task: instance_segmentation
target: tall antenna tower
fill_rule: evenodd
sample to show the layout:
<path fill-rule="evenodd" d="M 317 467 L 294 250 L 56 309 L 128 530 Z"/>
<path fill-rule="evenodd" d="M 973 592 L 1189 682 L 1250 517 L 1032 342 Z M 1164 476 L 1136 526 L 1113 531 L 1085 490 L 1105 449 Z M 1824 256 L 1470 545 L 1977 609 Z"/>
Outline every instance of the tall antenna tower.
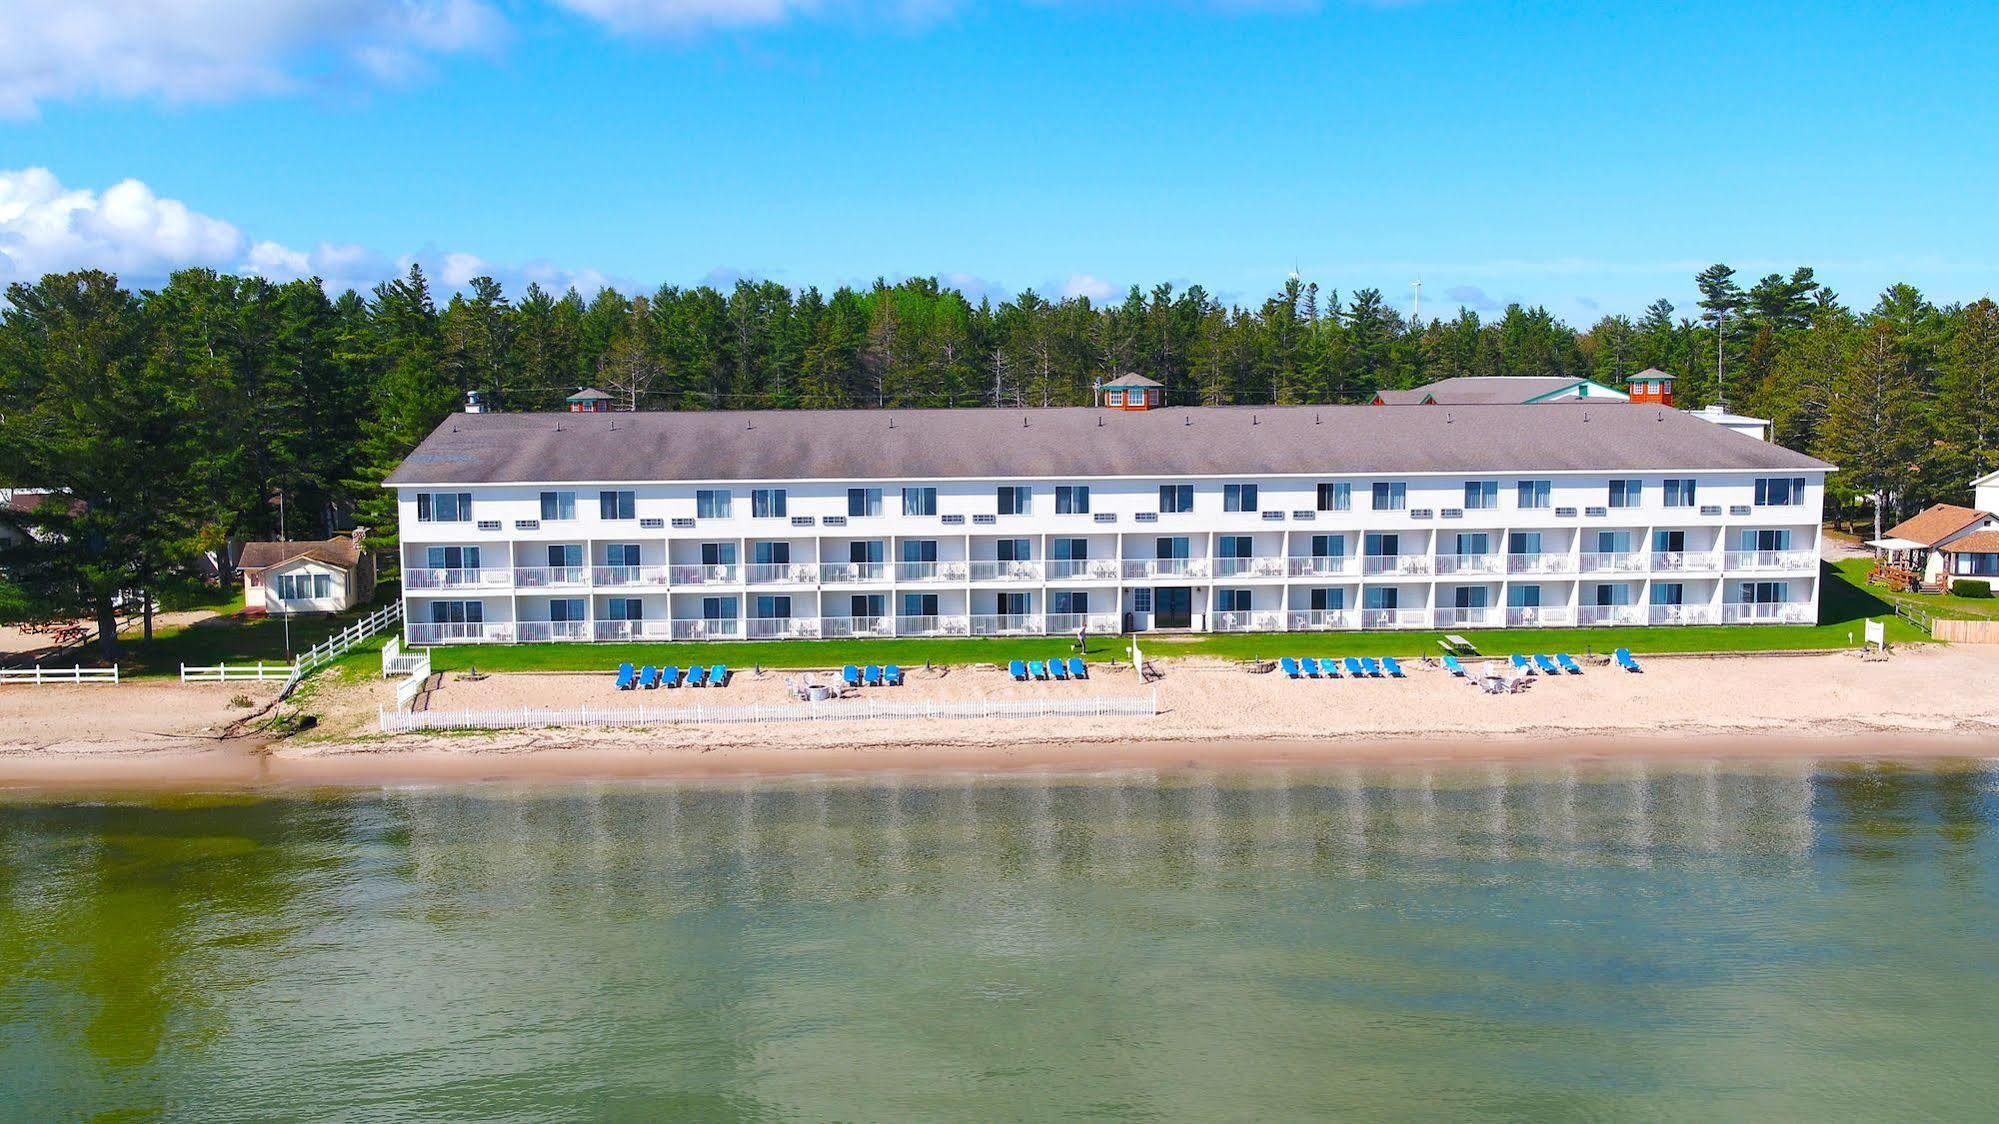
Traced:
<path fill-rule="evenodd" d="M 1420 278 L 1412 282 L 1414 293 L 1414 302 L 1412 320 L 1420 325 L 1421 307 L 1421 294 L 1423 282 Z"/>

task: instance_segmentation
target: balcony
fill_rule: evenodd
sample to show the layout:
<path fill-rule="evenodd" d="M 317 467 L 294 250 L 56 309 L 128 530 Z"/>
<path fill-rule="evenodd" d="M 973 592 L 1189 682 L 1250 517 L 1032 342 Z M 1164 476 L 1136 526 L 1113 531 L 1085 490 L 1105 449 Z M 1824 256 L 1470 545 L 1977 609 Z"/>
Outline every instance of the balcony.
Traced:
<path fill-rule="evenodd" d="M 1288 627 L 1294 631 L 1324 631 L 1356 628 L 1359 616 L 1352 610 L 1303 610 L 1289 612 Z"/>
<path fill-rule="evenodd" d="M 1223 611 L 1210 614 L 1208 618 L 1209 630 L 1216 632 L 1244 632 L 1277 631 L 1282 629 L 1285 618 L 1284 613 L 1274 610 L 1252 610 L 1248 611 Z"/>
<path fill-rule="evenodd" d="M 405 571 L 403 577 L 406 588 L 425 590 L 435 589 L 508 588 L 512 580 L 512 571 L 508 569 L 455 568 L 451 569 L 415 569 Z"/>
<path fill-rule="evenodd" d="M 742 622 L 734 618 L 675 620 L 671 622 L 671 638 L 677 640 L 736 639 L 743 635 Z"/>
<path fill-rule="evenodd" d="M 906 561 L 895 563 L 896 582 L 900 583 L 917 584 L 943 582 L 965 582 L 970 574 L 970 565 L 963 561 Z"/>
<path fill-rule="evenodd" d="M 818 580 L 824 584 L 841 584 L 882 583 L 886 581 L 889 564 L 882 562 L 864 562 L 843 562 L 821 563 L 818 568 Z"/>
<path fill-rule="evenodd" d="M 1817 555 L 1807 551 L 1759 551 L 1727 551 L 1725 558 L 1726 569 L 1732 572 L 1804 572 L 1814 570 L 1817 565 Z"/>
<path fill-rule="evenodd" d="M 1043 631 L 1041 616 L 1032 614 L 1000 614 L 996 615 L 975 615 L 970 618 L 970 634 L 974 636 L 1019 635 L 1040 635 Z"/>
<path fill-rule="evenodd" d="M 1621 552 L 1587 552 L 1580 555 L 1580 568 L 1583 573 L 1642 573 L 1647 568 L 1643 552 L 1625 551 Z"/>
<path fill-rule="evenodd" d="M 1359 561 L 1356 557 L 1343 556 L 1324 556 L 1292 557 L 1288 563 L 1288 570 L 1291 577 L 1324 577 L 1351 576 L 1359 572 Z"/>
<path fill-rule="evenodd" d="M 1152 559 L 1126 559 L 1123 564 L 1123 576 L 1128 579 L 1180 579 L 1206 577 L 1209 572 L 1208 560 L 1188 558 L 1156 558 Z"/>
<path fill-rule="evenodd" d="M 1496 627 L 1502 619 L 1502 612 L 1498 607 L 1484 606 L 1450 606 L 1436 609 L 1434 613 L 1434 627 Z"/>
<path fill-rule="evenodd" d="M 1506 571 L 1511 574 L 1569 574 L 1575 572 L 1575 559 L 1567 553 L 1517 553 L 1506 555 Z"/>
<path fill-rule="evenodd" d="M 969 563 L 970 580 L 974 582 L 999 582 L 1003 583 L 1034 582 L 1041 580 L 1042 571 L 1039 563 L 1031 561 L 976 560 Z"/>
<path fill-rule="evenodd" d="M 1396 555 L 1368 555 L 1363 557 L 1363 573 L 1369 575 L 1424 575 L 1431 572 L 1430 558 L 1422 555 L 1400 554 Z"/>
<path fill-rule="evenodd" d="M 669 568 L 664 566 L 600 566 L 591 568 L 592 581 L 599 587 L 664 587 L 669 584 Z"/>
<path fill-rule="evenodd" d="M 1213 559 L 1212 571 L 1215 578 L 1266 578 L 1274 580 L 1283 578 L 1287 574 L 1284 559 L 1277 557 L 1226 557 Z"/>
<path fill-rule="evenodd" d="M 1673 625 L 1714 624 L 1718 617 L 1712 606 L 1704 605 L 1651 605 L 1648 611 L 1648 622 L 1653 625 Z"/>
<path fill-rule="evenodd" d="M 1720 569 L 1720 557 L 1714 551 L 1690 552 L 1667 551 L 1653 553 L 1651 569 L 1656 572 L 1711 572 Z"/>
<path fill-rule="evenodd" d="M 906 616 L 896 618 L 895 633 L 899 636 L 961 636 L 967 634 L 970 627 L 968 617 L 961 615 L 929 615 L 925 616 Z"/>
<path fill-rule="evenodd" d="M 740 568 L 734 564 L 700 564 L 696 565 L 674 565 L 669 568 L 670 582 L 676 586 L 728 585 L 740 583 Z"/>
<path fill-rule="evenodd" d="M 895 618 L 884 616 L 865 616 L 861 617 L 828 617 L 822 619 L 820 635 L 826 638 L 871 637 L 891 637 L 895 635 Z"/>
<path fill-rule="evenodd" d="M 819 571 L 817 566 L 807 563 L 755 563 L 744 566 L 745 583 L 751 585 L 810 585 L 815 583 Z"/>
<path fill-rule="evenodd" d="M 409 642 L 413 645 L 459 644 L 464 643 L 511 643 L 514 639 L 514 624 L 507 622 L 486 623 L 474 622 L 440 623 L 430 622 L 411 622 L 407 625 Z"/>
<path fill-rule="evenodd" d="M 1755 623 L 1810 624 L 1815 623 L 1814 607 L 1808 602 L 1764 602 L 1760 603 L 1730 602 L 1721 606 L 1722 614 L 1721 619 L 1724 624 Z"/>
<path fill-rule="evenodd" d="M 1645 624 L 1647 616 L 1645 607 L 1638 605 L 1583 605 L 1576 610 L 1576 622 L 1582 626 L 1628 626 Z"/>
<path fill-rule="evenodd" d="M 513 580 L 516 587 L 523 589 L 581 587 L 590 585 L 590 569 L 583 567 L 567 567 L 514 568 Z"/>
<path fill-rule="evenodd" d="M 1488 553 L 1484 554 L 1454 554 L 1437 556 L 1435 570 L 1438 575 L 1458 575 L 1462 574 L 1495 575 L 1502 573 L 1505 568 L 1504 557 L 1498 554 Z"/>
<path fill-rule="evenodd" d="M 1049 580 L 1092 581 L 1114 581 L 1118 579 L 1120 570 L 1118 562 L 1110 559 L 1053 559 L 1046 563 Z"/>
<path fill-rule="evenodd" d="M 1571 624 L 1574 618 L 1571 610 L 1563 606 L 1516 606 L 1505 609 L 1506 626 L 1515 628 L 1554 627 L 1565 627 Z"/>
<path fill-rule="evenodd" d="M 1051 613 L 1046 616 L 1045 627 L 1047 632 L 1054 635 L 1071 634 L 1085 628 L 1092 633 L 1116 633 L 1120 631 L 1120 620 L 1116 613 Z"/>
<path fill-rule="evenodd" d="M 518 639 L 523 643 L 586 641 L 590 639 L 590 627 L 587 621 L 520 621 L 517 625 Z"/>
<path fill-rule="evenodd" d="M 820 624 L 818 618 L 749 618 L 746 623 L 748 640 L 778 639 L 808 639 L 817 638 L 821 635 Z"/>
<path fill-rule="evenodd" d="M 1361 609 L 1361 628 L 1370 630 L 1389 629 L 1418 628 L 1430 627 L 1431 611 L 1423 608 L 1396 609 Z"/>
<path fill-rule="evenodd" d="M 594 637 L 600 641 L 622 641 L 665 640 L 671 638 L 673 622 L 662 619 L 642 619 L 638 620 L 599 620 L 594 623 Z"/>

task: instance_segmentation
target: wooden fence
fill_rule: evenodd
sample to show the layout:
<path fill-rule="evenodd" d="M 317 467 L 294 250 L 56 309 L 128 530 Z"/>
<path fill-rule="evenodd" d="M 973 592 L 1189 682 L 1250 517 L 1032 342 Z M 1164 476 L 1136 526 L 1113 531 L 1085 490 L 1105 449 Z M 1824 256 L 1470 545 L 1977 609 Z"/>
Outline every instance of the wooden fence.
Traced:
<path fill-rule="evenodd" d="M 67 684 L 116 684 L 120 682 L 119 665 L 114 665 L 108 668 L 98 668 L 75 666 L 64 668 L 53 668 L 37 667 L 25 669 L 0 670 L 0 684 L 46 685 Z"/>
<path fill-rule="evenodd" d="M 181 683 L 283 680 L 290 680 L 299 674 L 299 665 L 295 663 L 269 663 L 261 661 L 253 664 L 222 664 L 207 666 L 180 665 L 180 679 Z"/>
<path fill-rule="evenodd" d="M 1936 619 L 1931 624 L 1931 639 L 1955 643 L 1984 644 L 1999 644 L 1999 620 L 1958 620 Z"/>

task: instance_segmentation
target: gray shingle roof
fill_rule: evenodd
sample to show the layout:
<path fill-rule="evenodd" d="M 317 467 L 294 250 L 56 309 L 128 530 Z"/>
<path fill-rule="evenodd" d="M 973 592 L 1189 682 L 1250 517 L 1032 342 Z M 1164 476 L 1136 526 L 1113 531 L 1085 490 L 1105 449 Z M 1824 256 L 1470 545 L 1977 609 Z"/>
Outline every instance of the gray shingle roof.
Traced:
<path fill-rule="evenodd" d="M 1145 376 L 1134 373 L 1126 373 L 1102 384 L 1101 389 L 1122 388 L 1161 388 L 1164 384 Z"/>
<path fill-rule="evenodd" d="M 833 411 L 463 414 L 448 417 L 388 479 L 391 485 L 512 483 L 889 479 L 1064 478 L 1095 476 L 1472 473 L 1668 470 L 1810 470 L 1830 468 L 1823 462 L 1669 409 L 1615 403 L 1566 407 L 1516 406 L 1395 410 L 1366 406 L 1177 408 L 1119 412 L 1086 408 Z"/>

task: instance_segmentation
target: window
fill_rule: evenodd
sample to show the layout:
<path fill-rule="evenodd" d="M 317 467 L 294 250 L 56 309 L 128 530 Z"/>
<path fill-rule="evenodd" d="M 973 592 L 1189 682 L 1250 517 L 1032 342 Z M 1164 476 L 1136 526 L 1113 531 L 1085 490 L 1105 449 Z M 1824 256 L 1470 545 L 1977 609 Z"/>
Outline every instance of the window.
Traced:
<path fill-rule="evenodd" d="M 923 563 L 933 563 L 938 560 L 936 540 L 924 540 L 904 539 L 901 543 L 901 558 L 902 562 Z"/>
<path fill-rule="evenodd" d="M 1678 530 L 1655 530 L 1652 542 L 1654 552 L 1662 554 L 1676 554 L 1685 552 L 1685 532 Z"/>
<path fill-rule="evenodd" d="M 848 516 L 853 517 L 879 517 L 882 513 L 883 492 L 881 488 L 854 488 L 848 490 Z"/>
<path fill-rule="evenodd" d="M 552 544 L 547 547 L 547 566 L 552 569 L 569 569 L 578 568 L 583 565 L 582 548 L 581 544 Z"/>
<path fill-rule="evenodd" d="M 600 520 L 629 520 L 635 518 L 635 493 L 631 491 L 614 491 L 609 490 L 600 492 Z"/>
<path fill-rule="evenodd" d="M 1134 613 L 1150 613 L 1152 609 L 1152 591 L 1148 588 L 1137 588 L 1132 591 L 1132 608 Z"/>
<path fill-rule="evenodd" d="M 907 617 L 934 617 L 939 615 L 939 598 L 937 594 L 903 593 L 902 598 L 902 616 Z"/>
<path fill-rule="evenodd" d="M 1482 556 L 1490 553 L 1490 537 L 1485 533 L 1459 533 L 1456 537 L 1457 555 L 1462 556 Z"/>
<path fill-rule="evenodd" d="M 783 595 L 774 596 L 766 595 L 756 597 L 754 604 L 755 608 L 754 617 L 761 619 L 790 619 L 792 615 L 792 597 Z"/>
<path fill-rule="evenodd" d="M 1484 586 L 1460 586 L 1454 592 L 1454 607 L 1460 609 L 1483 609 L 1489 607 L 1489 590 Z"/>
<path fill-rule="evenodd" d="M 1627 583 L 1604 583 L 1595 586 L 1594 604 L 1599 607 L 1618 607 L 1631 605 L 1631 586 Z"/>
<path fill-rule="evenodd" d="M 552 491 L 540 493 L 540 518 L 544 521 L 561 521 L 574 520 L 576 516 L 576 493 L 572 491 Z"/>
<path fill-rule="evenodd" d="M 1309 609 L 1317 612 L 1345 610 L 1344 590 L 1335 588 L 1312 588 L 1309 592 Z"/>
<path fill-rule="evenodd" d="M 780 518 L 787 516 L 787 497 L 785 489 L 752 489 L 752 518 Z"/>
<path fill-rule="evenodd" d="M 332 594 L 332 574 L 322 573 L 290 573 L 278 575 L 277 580 L 278 597 L 282 601 L 299 601 L 330 598 Z"/>
<path fill-rule="evenodd" d="M 1163 485 L 1159 487 L 1159 513 L 1164 514 L 1189 513 L 1193 511 L 1193 486 L 1185 484 Z"/>
<path fill-rule="evenodd" d="M 1497 481 L 1467 481 L 1464 486 L 1464 510 L 1493 509 L 1497 507 L 1497 497 L 1498 485 Z"/>
<path fill-rule="evenodd" d="M 1684 604 L 1684 588 L 1682 583 L 1669 583 L 1659 582 L 1652 585 L 1650 591 L 1650 604 L 1661 606 L 1679 606 Z"/>
<path fill-rule="evenodd" d="M 1027 593 L 998 593 L 995 599 L 998 614 L 1004 616 L 1026 616 L 1031 612 L 1029 597 Z"/>
<path fill-rule="evenodd" d="M 1317 486 L 1317 511 L 1351 511 L 1352 497 L 1352 484 L 1345 482 L 1337 483 L 1322 483 Z"/>
<path fill-rule="evenodd" d="M 1642 500 L 1642 481 L 1634 479 L 1614 479 L 1609 482 L 1608 499 L 1608 508 L 1631 508 L 1641 506 Z"/>
<path fill-rule="evenodd" d="M 1755 483 L 1755 506 L 1796 506 L 1804 503 L 1805 478 L 1758 478 Z"/>
<path fill-rule="evenodd" d="M 858 540 L 849 543 L 849 563 L 879 564 L 884 560 L 884 543 L 880 540 Z M 910 549 L 913 543 L 906 540 L 903 544 L 905 560 L 909 560 Z M 933 552 L 934 556 L 934 542 L 932 542 Z"/>
<path fill-rule="evenodd" d="M 1744 528 L 1739 535 L 1740 549 L 1744 551 L 1771 552 L 1781 552 L 1791 550 L 1791 534 L 1788 528 L 1764 528 L 1760 529 Z"/>
<path fill-rule="evenodd" d="M 1247 589 L 1236 589 L 1222 588 L 1216 590 L 1217 609 L 1221 612 L 1246 612 L 1251 610 L 1251 591 Z"/>
<path fill-rule="evenodd" d="M 1055 488 L 1056 514 L 1085 514 L 1090 512 L 1090 490 L 1089 486 L 1073 485 L 1066 485 Z"/>
<path fill-rule="evenodd" d="M 1744 603 L 1757 604 L 1770 604 L 1786 602 L 1790 600 L 1788 593 L 1788 582 L 1744 582 L 1739 584 L 1739 600 Z"/>
<path fill-rule="evenodd" d="M 1540 532 L 1510 532 L 1508 536 L 1508 553 L 1514 555 L 1539 556 L 1542 552 L 1542 536 Z"/>
<path fill-rule="evenodd" d="M 1629 554 L 1632 548 L 1631 531 L 1598 531 L 1596 537 L 1596 554 Z"/>
<path fill-rule="evenodd" d="M 732 516 L 732 493 L 726 490 L 696 490 L 697 518 L 716 519 L 725 519 Z"/>
<path fill-rule="evenodd" d="M 581 599 L 554 599 L 549 602 L 549 619 L 554 622 L 580 622 L 586 619 L 585 602 Z"/>
<path fill-rule="evenodd" d="M 702 566 L 734 566 L 737 560 L 737 545 L 732 542 L 710 542 L 701 544 Z"/>
<path fill-rule="evenodd" d="M 998 561 L 1015 562 L 1032 561 L 1031 541 L 1023 538 L 1007 538 L 996 541 L 996 557 Z"/>
<path fill-rule="evenodd" d="M 791 558 L 791 543 L 784 541 L 764 541 L 752 543 L 753 563 L 758 565 L 773 566 L 789 565 Z"/>
<path fill-rule="evenodd" d="M 610 567 L 636 567 L 640 565 L 640 547 L 636 544 L 608 544 L 605 549 L 606 565 Z"/>
<path fill-rule="evenodd" d="M 1517 506 L 1522 509 L 1548 509 L 1551 504 L 1552 482 L 1547 480 L 1522 480 L 1517 483 Z"/>
<path fill-rule="evenodd" d="M 1677 507 L 1692 508 L 1697 506 L 1696 497 L 1696 480 L 1689 478 L 1669 479 L 1664 480 L 1664 498 L 1665 506 L 1670 508 Z"/>
<path fill-rule="evenodd" d="M 419 493 L 417 497 L 418 522 L 472 522 L 471 493 Z"/>
<path fill-rule="evenodd" d="M 1081 538 L 1056 538 L 1051 541 L 1052 558 L 1066 561 L 1085 560 L 1089 559 L 1088 540 Z"/>
<path fill-rule="evenodd" d="M 1508 587 L 1508 605 L 1512 608 L 1537 608 L 1541 606 L 1541 586 L 1515 584 Z"/>
<path fill-rule="evenodd" d="M 1365 554 L 1369 557 L 1393 557 L 1400 554 L 1398 534 L 1369 533 L 1364 536 L 1363 545 Z"/>
<path fill-rule="evenodd" d="M 1020 515 L 1029 514 L 1031 507 L 1032 489 L 1028 486 L 1018 485 L 1004 485 L 997 488 L 998 515 Z"/>
<path fill-rule="evenodd" d="M 1254 512 L 1258 510 L 1258 484 L 1225 484 L 1224 489 L 1224 512 Z"/>
<path fill-rule="evenodd" d="M 478 570 L 481 564 L 481 552 L 479 547 L 445 547 L 433 546 L 426 549 L 426 560 L 427 568 L 435 570 Z"/>
<path fill-rule="evenodd" d="M 1406 510 L 1406 484 L 1398 482 L 1377 482 L 1372 485 L 1372 510 Z"/>
<path fill-rule="evenodd" d="M 431 604 L 431 623 L 442 624 L 483 623 L 483 601 L 436 601 Z"/>
<path fill-rule="evenodd" d="M 1343 535 L 1313 535 L 1311 541 L 1311 556 L 1315 558 L 1344 558 L 1345 539 Z"/>
<path fill-rule="evenodd" d="M 856 594 L 849 597 L 849 617 L 857 619 L 871 619 L 884 617 L 886 613 L 886 596 L 882 594 Z"/>
<path fill-rule="evenodd" d="M 1056 591 L 1051 594 L 1051 613 L 1081 615 L 1089 613 L 1087 592 L 1075 591 Z"/>
<path fill-rule="evenodd" d="M 607 600 L 606 619 L 616 621 L 639 621 L 645 619 L 643 602 L 640 598 L 612 597 Z"/>
<path fill-rule="evenodd" d="M 902 502 L 902 514 L 906 516 L 935 516 L 937 507 L 937 490 L 933 487 L 906 487 L 901 490 Z"/>
<path fill-rule="evenodd" d="M 705 597 L 702 602 L 702 620 L 709 621 L 732 620 L 737 617 L 737 600 L 733 597 Z"/>
<path fill-rule="evenodd" d="M 1125 402 L 1125 392 L 1122 390 L 1108 390 L 1106 393 L 1106 405 L 1111 406 L 1123 406 Z"/>
<path fill-rule="evenodd" d="M 1369 586 L 1363 591 L 1364 608 L 1372 610 L 1393 610 L 1399 608 L 1399 591 L 1395 587 Z"/>
<path fill-rule="evenodd" d="M 1251 557 L 1253 542 L 1251 536 L 1243 535 L 1223 535 L 1218 538 L 1216 554 L 1218 558 L 1245 559 Z"/>
<path fill-rule="evenodd" d="M 1182 560 L 1190 558 L 1190 540 L 1186 537 L 1160 537 L 1155 540 L 1155 559 Z"/>

